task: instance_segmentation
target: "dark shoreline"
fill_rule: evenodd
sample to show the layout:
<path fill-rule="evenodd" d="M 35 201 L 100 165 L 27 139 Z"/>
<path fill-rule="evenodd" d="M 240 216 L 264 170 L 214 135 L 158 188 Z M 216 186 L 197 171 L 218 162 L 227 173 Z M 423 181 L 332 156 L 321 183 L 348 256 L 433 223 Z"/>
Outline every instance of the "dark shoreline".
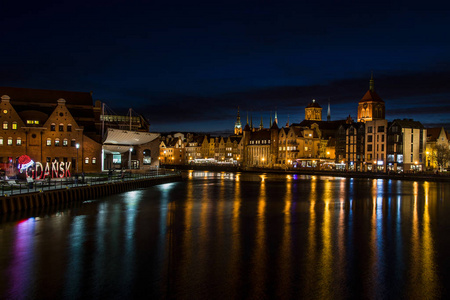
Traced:
<path fill-rule="evenodd" d="M 255 168 L 244 168 L 227 166 L 197 165 L 165 165 L 165 169 L 188 170 L 210 171 L 219 172 L 233 172 L 256 173 L 287 174 L 322 176 L 342 177 L 353 178 L 362 178 L 385 179 L 397 180 L 420 181 L 450 182 L 450 175 L 439 174 L 415 173 L 389 174 L 385 173 L 363 172 L 330 171 L 310 170 L 283 170 L 277 169 Z"/>

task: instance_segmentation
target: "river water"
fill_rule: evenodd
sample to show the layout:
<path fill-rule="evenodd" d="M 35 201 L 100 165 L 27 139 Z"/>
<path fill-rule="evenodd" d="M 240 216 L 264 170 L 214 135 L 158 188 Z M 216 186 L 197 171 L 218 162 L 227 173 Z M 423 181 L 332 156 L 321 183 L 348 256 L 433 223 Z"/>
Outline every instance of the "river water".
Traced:
<path fill-rule="evenodd" d="M 450 271 L 450 183 L 445 183 L 289 175 L 222 173 L 190 171 L 183 182 L 171 183 L 88 201 L 67 209 L 39 212 L 26 218 L 9 217 L 0 223 L 0 299 L 127 299 L 131 298 L 202 299 L 306 298 L 310 299 L 387 298 L 429 299 L 449 297 Z"/>

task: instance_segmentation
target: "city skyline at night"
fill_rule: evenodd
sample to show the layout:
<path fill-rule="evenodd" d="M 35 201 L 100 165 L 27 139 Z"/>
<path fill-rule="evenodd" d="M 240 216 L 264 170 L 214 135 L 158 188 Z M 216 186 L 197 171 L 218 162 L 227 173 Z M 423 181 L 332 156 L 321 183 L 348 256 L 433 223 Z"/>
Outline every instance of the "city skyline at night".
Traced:
<path fill-rule="evenodd" d="M 270 113 L 277 111 L 280 123 L 299 122 L 303 119 L 305 106 L 314 98 L 324 107 L 331 102 L 331 120 L 345 119 L 349 114 L 356 120 L 357 104 L 367 90 L 370 75 L 373 70 L 376 91 L 386 103 L 386 120 L 413 118 L 428 127 L 443 126 L 450 130 L 449 41 L 444 38 L 449 26 L 446 20 L 449 4 L 434 7 L 430 3 L 426 8 L 413 2 L 365 3 L 317 1 L 313 4 L 240 2 L 214 3 L 193 2 L 149 3 L 136 3 L 92 1 L 88 4 L 65 2 L 46 4 L 32 4 L 23 8 L 11 3 L 1 5 L 5 16 L 0 20 L 3 30 L 0 34 L 5 45 L 2 49 L 0 59 L 3 69 L 0 86 L 88 92 L 93 90 L 93 98 L 106 103 L 120 113 L 132 107 L 151 122 L 151 130 L 160 132 L 175 131 L 219 132 L 232 131 L 239 105 L 244 125 L 247 111 L 257 120 L 263 118 L 265 127 L 269 126 Z"/>

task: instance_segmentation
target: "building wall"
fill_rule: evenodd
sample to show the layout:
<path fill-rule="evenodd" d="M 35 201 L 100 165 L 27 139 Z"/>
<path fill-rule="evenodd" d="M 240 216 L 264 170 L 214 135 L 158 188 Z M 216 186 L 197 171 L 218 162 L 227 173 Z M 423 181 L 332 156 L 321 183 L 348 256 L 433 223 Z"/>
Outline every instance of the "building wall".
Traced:
<path fill-rule="evenodd" d="M 384 119 L 379 120 L 367 121 L 365 127 L 365 142 L 366 140 L 365 151 L 366 171 L 375 171 L 386 172 L 387 150 L 387 130 L 388 122 Z"/>
<path fill-rule="evenodd" d="M 425 157 L 424 152 L 426 148 L 426 129 L 410 128 L 402 128 L 403 142 L 403 147 L 404 171 L 420 170 L 419 171 L 424 169 L 424 165 Z"/>
<path fill-rule="evenodd" d="M 2 125 L 0 133 L 0 140 L 3 139 L 3 146 L 0 142 L 1 151 L 0 160 L 7 162 L 11 157 L 13 162 L 20 156 L 24 154 L 29 156 L 33 161 L 43 163 L 57 161 L 70 163 L 70 172 L 75 173 L 78 167 L 79 172 L 101 172 L 101 145 L 83 134 L 83 128 L 79 126 L 67 108 L 63 99 L 58 100 L 57 105 L 53 111 L 44 123 L 34 124 L 26 124 L 28 120 L 22 120 L 11 104 L 8 97 L 3 97 L 1 104 L 0 122 Z M 8 122 L 8 129 L 3 129 L 3 122 Z M 15 121 L 17 125 L 16 129 L 13 129 L 12 125 Z M 8 145 L 8 139 L 12 139 L 12 145 Z M 20 138 L 21 142 L 20 146 L 16 141 Z M 76 144 L 80 145 L 77 152 Z M 31 117 L 31 121 L 36 121 Z"/>

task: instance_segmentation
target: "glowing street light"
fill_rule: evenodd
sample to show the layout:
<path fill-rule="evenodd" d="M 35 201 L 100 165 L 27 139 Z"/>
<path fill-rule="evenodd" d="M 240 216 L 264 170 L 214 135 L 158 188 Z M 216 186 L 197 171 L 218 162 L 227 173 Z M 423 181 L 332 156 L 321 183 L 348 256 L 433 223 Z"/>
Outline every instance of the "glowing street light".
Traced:
<path fill-rule="evenodd" d="M 76 145 L 77 152 L 77 156 L 76 169 L 77 174 L 78 172 L 78 150 L 80 146 L 80 145 L 78 142 Z"/>

